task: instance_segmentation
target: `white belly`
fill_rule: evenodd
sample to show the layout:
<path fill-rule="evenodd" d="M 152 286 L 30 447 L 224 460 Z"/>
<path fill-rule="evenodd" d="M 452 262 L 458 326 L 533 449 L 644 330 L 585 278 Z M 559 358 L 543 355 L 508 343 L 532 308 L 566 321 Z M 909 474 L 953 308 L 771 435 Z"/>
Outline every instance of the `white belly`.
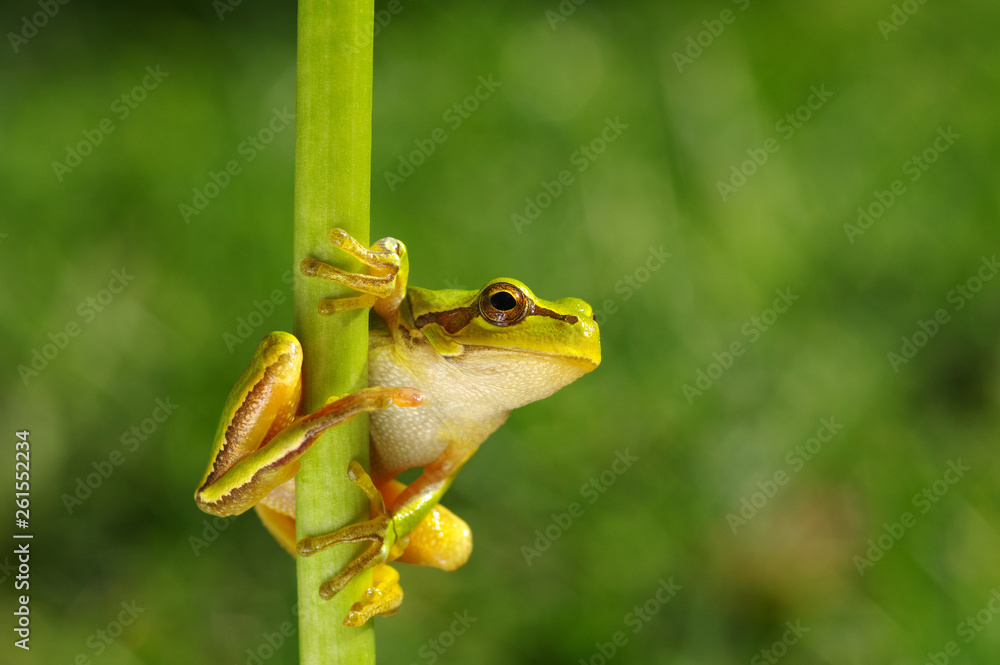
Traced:
<path fill-rule="evenodd" d="M 372 468 L 376 475 L 393 477 L 407 469 L 425 466 L 439 456 L 452 441 L 475 447 L 506 420 L 509 411 L 480 394 L 463 374 L 429 347 L 419 353 L 418 362 L 404 364 L 394 345 L 389 344 L 371 348 L 369 355 L 369 382 L 370 386 L 393 387 L 405 386 L 417 388 L 425 394 L 426 402 L 418 407 L 403 408 L 394 406 L 370 414 Z"/>

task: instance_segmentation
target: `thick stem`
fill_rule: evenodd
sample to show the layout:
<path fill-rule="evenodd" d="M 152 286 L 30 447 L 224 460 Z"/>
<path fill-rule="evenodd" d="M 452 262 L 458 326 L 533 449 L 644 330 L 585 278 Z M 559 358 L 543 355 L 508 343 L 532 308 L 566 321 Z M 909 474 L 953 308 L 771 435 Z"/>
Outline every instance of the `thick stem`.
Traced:
<path fill-rule="evenodd" d="M 303 412 L 309 412 L 323 405 L 329 396 L 347 394 L 367 386 L 368 313 L 365 309 L 323 318 L 316 309 L 321 298 L 349 295 L 346 289 L 322 280 L 303 276 L 297 268 L 303 258 L 311 256 L 348 270 L 360 270 L 362 266 L 329 244 L 329 229 L 340 226 L 367 246 L 369 237 L 372 77 L 372 41 L 365 38 L 373 23 L 373 0 L 299 0 L 298 31 L 294 237 L 294 331 L 304 349 L 303 382 Z M 351 605 L 370 582 L 370 574 L 361 575 L 331 601 L 323 601 L 317 592 L 322 583 L 342 569 L 364 546 L 341 545 L 309 557 L 297 557 L 301 661 L 302 665 L 374 664 L 374 633 L 370 623 L 360 629 L 341 625 Z M 320 535 L 368 518 L 368 503 L 362 492 L 346 476 L 349 460 L 356 459 L 368 466 L 368 419 L 362 416 L 327 432 L 304 457 L 296 481 L 296 521 L 298 538 Z"/>

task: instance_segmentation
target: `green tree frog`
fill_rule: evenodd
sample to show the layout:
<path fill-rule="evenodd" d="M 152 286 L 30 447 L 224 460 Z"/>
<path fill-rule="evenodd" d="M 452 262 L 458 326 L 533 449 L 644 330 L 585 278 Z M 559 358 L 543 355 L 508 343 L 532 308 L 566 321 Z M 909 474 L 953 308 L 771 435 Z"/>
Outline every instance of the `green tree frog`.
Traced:
<path fill-rule="evenodd" d="M 600 365 L 599 331 L 590 306 L 577 298 L 543 301 L 517 279 L 492 280 L 479 290 L 431 290 L 407 286 L 408 260 L 403 242 L 386 237 L 366 248 L 341 229 L 331 231 L 332 243 L 367 266 L 366 273 L 349 273 L 308 257 L 299 266 L 304 274 L 337 282 L 358 291 L 361 295 L 320 301 L 320 313 L 328 315 L 351 309 L 371 307 L 369 342 L 369 385 L 374 386 L 331 400 L 312 413 L 300 416 L 302 349 L 296 337 L 280 331 L 266 336 L 228 398 L 214 440 L 209 466 L 194 495 L 198 506 L 207 513 L 223 516 L 241 514 L 253 506 L 270 532 L 292 555 L 306 556 L 340 543 L 370 541 L 367 549 L 319 589 L 322 597 L 331 598 L 361 571 L 372 568 L 372 584 L 343 621 L 347 625 L 361 625 L 373 616 L 394 614 L 403 600 L 397 572 L 385 563 L 394 560 L 452 570 L 466 563 L 473 541 L 467 524 L 439 503 L 458 472 L 485 439 L 505 421 L 512 409 L 542 399 Z M 354 460 L 346 471 L 371 500 L 371 519 L 326 535 L 295 541 L 295 478 L 300 458 L 323 431 L 364 412 L 370 412 L 371 476 Z M 419 467 L 423 473 L 407 487 L 395 479 L 401 472 Z"/>

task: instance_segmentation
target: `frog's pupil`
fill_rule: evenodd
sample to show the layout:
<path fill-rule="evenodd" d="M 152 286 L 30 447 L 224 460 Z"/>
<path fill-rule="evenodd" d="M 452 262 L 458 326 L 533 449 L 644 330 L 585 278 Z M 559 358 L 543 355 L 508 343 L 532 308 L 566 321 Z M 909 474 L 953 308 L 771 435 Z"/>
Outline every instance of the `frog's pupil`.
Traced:
<path fill-rule="evenodd" d="M 508 311 L 514 309 L 517 303 L 514 297 L 509 293 L 505 291 L 501 291 L 491 295 L 490 300 L 491 305 L 496 309 L 502 311 Z"/>

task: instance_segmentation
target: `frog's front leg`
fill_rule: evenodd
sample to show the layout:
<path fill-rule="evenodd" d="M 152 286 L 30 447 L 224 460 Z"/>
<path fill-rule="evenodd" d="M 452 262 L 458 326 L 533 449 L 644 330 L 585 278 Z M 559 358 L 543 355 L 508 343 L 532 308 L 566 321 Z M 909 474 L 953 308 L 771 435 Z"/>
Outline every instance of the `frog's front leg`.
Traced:
<path fill-rule="evenodd" d="M 429 566 L 448 571 L 456 570 L 468 560 L 472 547 L 471 531 L 464 521 L 440 504 L 433 508 L 424 520 L 407 536 L 408 544 L 402 555 L 396 561 L 418 565 Z M 359 626 L 375 616 L 390 616 L 398 610 L 403 598 L 403 592 L 399 584 L 399 574 L 387 563 L 372 565 L 372 582 L 344 619 L 344 625 Z M 296 552 L 295 527 L 295 481 L 293 479 L 276 488 L 255 507 L 262 521 L 278 542 L 294 556 Z M 383 500 L 370 493 L 374 514 L 387 503 L 392 504 L 406 486 L 393 479 L 377 487 Z M 366 476 L 361 472 L 356 476 L 364 485 Z"/>
<path fill-rule="evenodd" d="M 371 507 L 371 520 L 346 526 L 331 534 L 305 538 L 298 542 L 297 553 L 301 556 L 309 556 L 337 544 L 368 541 L 371 543 L 365 551 L 351 562 L 335 577 L 323 584 L 320 589 L 320 595 L 325 599 L 330 599 L 346 586 L 355 576 L 364 570 L 398 557 L 405 548 L 405 540 L 400 542 L 380 492 L 374 485 L 371 479 L 357 461 L 352 461 L 348 468 L 348 475 L 368 496 Z"/>
<path fill-rule="evenodd" d="M 433 567 L 450 572 L 462 567 L 470 557 L 472 549 L 472 534 L 468 524 L 439 502 L 428 513 L 418 526 L 407 535 L 408 545 L 397 561 L 417 565 Z M 396 498 L 406 490 L 407 486 L 395 480 L 390 481 L 377 485 L 387 505 L 395 505 Z"/>
<path fill-rule="evenodd" d="M 332 244 L 370 268 L 369 274 L 347 272 L 310 257 L 303 260 L 299 266 L 303 274 L 334 281 L 361 292 L 361 296 L 321 300 L 318 311 L 325 316 L 353 309 L 373 307 L 380 316 L 388 322 L 394 317 L 405 294 L 408 271 L 408 261 L 405 244 L 393 238 L 382 238 L 367 249 L 341 228 L 335 228 L 329 233 Z"/>
<path fill-rule="evenodd" d="M 442 505 L 435 505 L 421 523 L 404 538 L 409 543 L 397 560 L 394 554 L 389 557 L 400 562 L 434 567 L 450 572 L 462 566 L 468 560 L 472 547 L 471 531 L 466 523 Z M 348 626 L 359 626 L 375 616 L 390 616 L 396 613 L 403 600 L 403 592 L 399 584 L 399 573 L 386 562 L 372 566 L 372 584 L 364 593 L 360 601 L 353 604 L 343 623 Z M 391 481 L 378 487 L 385 500 L 390 501 L 406 487 L 400 483 Z"/>
<path fill-rule="evenodd" d="M 390 555 L 391 559 L 406 563 L 435 567 L 447 571 L 457 570 L 468 560 L 472 547 L 471 531 L 464 521 L 441 504 L 432 507 L 420 524 L 403 539 L 408 542 L 401 556 Z M 343 623 L 348 626 L 360 626 L 375 616 L 391 616 L 397 612 L 403 600 L 403 592 L 399 584 L 399 573 L 386 562 L 372 566 L 372 584 L 363 594 L 361 600 L 353 604 Z M 394 480 L 378 487 L 385 500 L 391 500 L 406 487 Z"/>
<path fill-rule="evenodd" d="M 395 498 L 390 509 L 386 508 L 382 495 L 358 463 L 352 461 L 348 474 L 367 494 L 371 503 L 372 518 L 368 521 L 347 526 L 334 533 L 300 540 L 296 549 L 299 555 L 308 556 L 341 543 L 370 541 L 369 547 L 338 574 L 320 587 L 320 595 L 326 599 L 332 598 L 347 585 L 354 576 L 367 569 L 397 558 L 406 550 L 409 534 L 414 531 L 438 504 L 461 467 L 475 450 L 452 443 L 438 458 L 426 466 L 421 476 Z M 453 568 L 465 563 L 463 558 Z"/>
<path fill-rule="evenodd" d="M 195 494 L 196 503 L 204 512 L 222 516 L 241 514 L 262 500 L 275 488 L 294 476 L 299 466 L 298 460 L 326 429 L 346 421 L 363 412 L 387 408 L 391 405 L 414 406 L 422 402 L 422 394 L 411 388 L 367 388 L 330 402 L 310 414 L 295 418 L 301 395 L 301 346 L 295 337 L 287 333 L 276 332 L 268 335 L 261 343 L 251 363 L 229 396 L 217 432 L 210 464 Z"/>

